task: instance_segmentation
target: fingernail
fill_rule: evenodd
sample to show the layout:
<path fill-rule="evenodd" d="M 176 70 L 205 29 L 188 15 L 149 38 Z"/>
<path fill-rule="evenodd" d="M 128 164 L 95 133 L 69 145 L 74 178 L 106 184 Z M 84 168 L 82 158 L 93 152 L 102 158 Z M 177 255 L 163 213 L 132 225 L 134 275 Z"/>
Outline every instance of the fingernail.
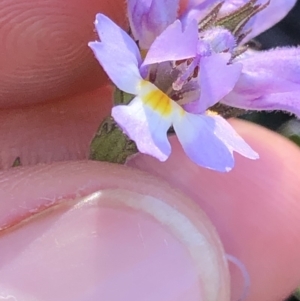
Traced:
<path fill-rule="evenodd" d="M 4 232 L 0 237 L 0 299 L 11 295 L 17 300 L 39 300 L 43 301 L 58 300 L 98 300 L 121 301 L 125 300 L 174 301 L 185 300 L 225 301 L 229 300 L 229 279 L 227 266 L 222 247 L 213 227 L 199 208 L 187 199 L 183 200 L 172 198 L 162 200 L 156 197 L 122 189 L 109 189 L 96 192 L 78 200 L 66 201 L 28 219 L 18 226 Z"/>

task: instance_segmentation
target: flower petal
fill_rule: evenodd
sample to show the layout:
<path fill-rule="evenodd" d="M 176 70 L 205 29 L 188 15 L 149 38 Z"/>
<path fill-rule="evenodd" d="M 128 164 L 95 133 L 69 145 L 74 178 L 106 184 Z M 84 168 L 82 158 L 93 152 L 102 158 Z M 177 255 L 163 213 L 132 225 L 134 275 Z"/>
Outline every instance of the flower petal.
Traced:
<path fill-rule="evenodd" d="M 199 22 L 200 20 L 206 17 L 206 16 L 214 6 L 221 2 L 220 0 L 189 0 L 188 2 L 181 11 L 183 12 L 180 16 L 180 20 L 184 23 L 182 24 L 187 24 L 193 20 L 195 20 Z"/>
<path fill-rule="evenodd" d="M 193 9 L 191 8 L 198 7 L 200 5 L 202 5 L 208 7 L 213 5 L 217 2 L 219 1 L 213 0 L 189 0 L 185 2 L 187 2 L 186 10 Z"/>
<path fill-rule="evenodd" d="M 250 19 L 245 29 L 246 30 L 251 28 L 251 31 L 243 41 L 244 43 L 255 37 L 270 28 L 277 23 L 282 19 L 283 19 L 296 3 L 296 0 L 271 0 L 270 4 L 256 15 Z M 250 1 L 248 0 L 226 0 L 221 9 L 221 14 L 226 14 L 233 11 L 243 5 Z M 267 0 L 259 0 L 255 3 L 263 5 L 263 4 L 267 3 Z"/>
<path fill-rule="evenodd" d="M 296 0 L 271 0 L 270 4 L 263 10 L 257 14 L 254 18 L 253 23 L 251 27 L 251 31 L 249 35 L 247 35 L 245 42 L 246 42 L 263 32 L 270 28 L 284 18 L 291 9 L 292 9 L 296 2 Z M 261 0 L 257 2 L 265 3 L 267 0 Z"/>
<path fill-rule="evenodd" d="M 198 28 L 197 23 L 195 20 L 189 24 L 184 30 L 182 24 L 178 19 L 176 21 L 165 29 L 155 40 L 151 46 L 143 63 L 143 65 L 147 65 L 167 61 L 173 61 L 185 59 L 190 58 L 196 56 L 197 51 L 198 37 Z"/>
<path fill-rule="evenodd" d="M 205 57 L 200 58 L 200 67 L 199 84 L 201 88 L 201 95 L 199 100 L 185 105 L 184 108 L 189 112 L 198 113 L 202 113 L 210 107 L 219 101 L 233 89 L 241 73 L 242 65 L 238 63 L 227 65 L 231 55 L 228 53 L 213 53 L 212 55 Z"/>
<path fill-rule="evenodd" d="M 131 28 L 135 39 L 139 41 L 139 45 L 144 49 L 148 49 L 154 40 L 165 28 L 176 20 L 178 8 L 179 8 L 179 0 L 127 0 L 128 16 Z"/>
<path fill-rule="evenodd" d="M 249 100 L 245 100 L 239 99 L 244 108 L 261 111 L 262 110 L 271 110 L 269 111 L 279 110 L 289 112 L 294 114 L 300 117 L 300 106 L 299 102 L 300 98 L 300 92 L 285 92 L 281 93 L 278 93 L 263 95 L 253 101 Z M 234 106 L 238 107 L 242 107 L 242 106 L 239 106 L 239 100 L 235 102 Z"/>
<path fill-rule="evenodd" d="M 187 113 L 180 118 L 177 118 L 173 125 L 178 138 L 185 152 L 193 162 L 204 167 L 222 172 L 231 170 L 234 165 L 234 161 L 231 148 L 230 150 L 226 144 L 215 135 L 216 121 L 211 117 L 203 115 L 196 115 Z"/>
<path fill-rule="evenodd" d="M 171 125 L 171 121 L 170 118 L 165 117 L 150 107 L 144 104 L 142 98 L 136 97 L 129 105 L 125 106 L 121 105 L 117 106 L 112 109 L 112 116 L 118 124 L 128 136 L 131 139 L 136 143 L 139 150 L 142 153 L 148 154 L 155 157 L 161 161 L 165 161 L 169 156 L 171 152 L 171 147 L 167 137 L 167 131 Z"/>
<path fill-rule="evenodd" d="M 104 15 L 99 13 L 96 16 L 95 24 L 97 32 L 102 42 L 106 44 L 115 44 L 125 50 L 124 56 L 134 57 L 140 64 L 141 62 L 141 57 L 140 52 L 134 40 L 122 29 L 110 19 Z"/>
<path fill-rule="evenodd" d="M 239 60 L 243 65 L 242 73 L 237 83 L 232 92 L 227 95 L 222 99 L 222 103 L 236 107 L 253 110 L 285 110 L 300 116 L 300 102 L 299 98 L 300 90 L 300 48 L 280 48 L 263 52 L 252 52 L 243 59 Z"/>
<path fill-rule="evenodd" d="M 232 151 L 238 152 L 241 155 L 250 159 L 258 159 L 259 155 L 241 138 L 233 128 L 223 117 L 216 115 L 214 116 L 209 116 L 215 120 L 215 130 L 214 132 L 217 137 Z"/>
<path fill-rule="evenodd" d="M 140 81 L 142 79 L 138 67 L 141 62 L 140 54 L 136 44 L 129 36 L 129 35 L 107 17 L 101 14 L 97 14 L 95 23 L 97 31 L 102 42 L 90 42 L 88 45 L 93 51 L 96 57 L 110 78 L 118 88 L 128 93 L 136 94 L 136 86 Z"/>
<path fill-rule="evenodd" d="M 252 150 L 250 146 L 240 137 L 226 120 L 219 116 L 194 115 L 194 114 L 187 113 L 180 118 L 177 118 L 173 125 L 178 138 L 185 152 L 190 158 L 192 161 L 201 166 L 223 172 L 231 170 L 234 165 L 233 150 L 250 159 L 258 159 L 258 154 Z"/>

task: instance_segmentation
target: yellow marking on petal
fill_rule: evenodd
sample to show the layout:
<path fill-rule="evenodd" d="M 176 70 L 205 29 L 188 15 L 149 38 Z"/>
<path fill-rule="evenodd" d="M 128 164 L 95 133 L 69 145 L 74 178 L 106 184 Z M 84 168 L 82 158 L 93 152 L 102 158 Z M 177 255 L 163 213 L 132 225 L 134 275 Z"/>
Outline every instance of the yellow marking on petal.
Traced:
<path fill-rule="evenodd" d="M 141 84 L 141 91 L 140 96 L 142 99 L 145 105 L 149 106 L 150 108 L 165 117 L 169 116 L 172 112 L 173 110 L 172 101 L 165 93 L 160 90 L 154 85 L 149 82 L 145 81 L 144 80 Z"/>
<path fill-rule="evenodd" d="M 211 110 L 206 110 L 205 114 L 206 112 L 206 115 L 211 116 L 215 116 L 220 115 L 216 112 Z"/>

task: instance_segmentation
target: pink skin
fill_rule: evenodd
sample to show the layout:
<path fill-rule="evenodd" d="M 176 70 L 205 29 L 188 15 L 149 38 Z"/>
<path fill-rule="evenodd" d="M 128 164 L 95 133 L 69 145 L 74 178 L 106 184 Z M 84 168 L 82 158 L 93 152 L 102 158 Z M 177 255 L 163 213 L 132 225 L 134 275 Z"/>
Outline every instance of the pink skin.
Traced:
<path fill-rule="evenodd" d="M 73 162 L 60 162 L 81 160 L 86 157 L 89 142 L 100 121 L 109 111 L 110 89 L 106 87 L 105 77 L 86 44 L 94 35 L 92 22 L 96 13 L 101 11 L 115 17 L 122 25 L 123 13 L 120 5 L 124 1 L 64 1 L 52 0 L 45 6 L 43 1 L 6 0 L 0 5 L 0 20 L 12 18 L 0 26 L 0 35 L 4 43 L 0 43 L 0 118 L 1 122 L 0 133 L 1 142 L 0 165 L 3 170 L 0 176 L 0 228 L 8 227 L 0 232 L 0 297 L 11 295 L 6 300 L 31 300 L 34 295 L 40 301 L 55 300 L 93 300 L 113 296 L 110 300 L 143 300 L 151 294 L 151 301 L 164 300 L 200 300 L 204 286 L 201 275 L 206 269 L 204 265 L 199 278 L 196 269 L 198 261 L 192 260 L 187 245 L 181 242 L 170 227 L 162 226 L 161 222 L 139 210 L 135 210 L 119 205 L 113 210 L 98 202 L 94 205 L 90 199 L 83 205 L 78 205 L 88 194 L 108 188 L 121 188 L 131 191 L 134 195 L 122 194 L 122 201 L 133 199 L 139 203 L 143 195 L 149 195 L 177 207 L 179 212 L 195 224 L 208 240 L 217 259 L 219 276 L 223 285 L 219 300 L 228 301 L 228 279 L 221 255 L 223 251 L 211 222 L 217 229 L 226 252 L 240 258 L 248 268 L 252 283 L 248 301 L 279 301 L 300 283 L 300 272 L 296 264 L 300 259 L 300 226 L 298 217 L 300 188 L 299 184 L 300 150 L 285 139 L 259 127 L 241 122 L 233 121 L 235 128 L 260 155 L 261 159 L 255 162 L 238 156 L 236 167 L 230 174 L 220 174 L 195 166 L 185 157 L 176 139 L 172 139 L 173 154 L 169 160 L 162 164 L 149 157 L 139 155 L 129 164 L 155 176 L 151 176 L 133 169 L 99 163 Z M 242 281 L 238 270 L 232 266 L 232 296 L 235 301 L 242 290 Z M 7 170 L 16 156 L 20 156 L 25 167 Z M 115 191 L 109 195 L 103 194 L 100 199 L 110 203 L 120 194 Z M 173 190 L 178 188 L 193 201 Z M 200 207 L 206 212 L 211 221 L 202 214 Z M 46 162 L 46 165 L 28 166 Z"/>
<path fill-rule="evenodd" d="M 198 259 L 194 261 L 186 244 L 172 227 L 164 225 L 143 210 L 125 205 L 132 198 L 137 207 L 144 203 L 143 197 L 146 193 L 152 196 L 147 206 L 154 206 L 155 200 L 163 200 L 163 204 L 169 204 L 194 224 L 198 231 L 204 235 L 212 246 L 209 256 L 217 258 L 216 268 L 221 277 L 221 285 L 220 300 L 228 300 L 229 285 L 225 262 L 222 256 L 223 251 L 216 233 L 207 218 L 196 204 L 158 180 L 140 172 L 126 168 L 93 162 L 56 163 L 50 167 L 38 166 L 24 169 L 25 174 L 12 170 L 8 173 L 18 184 L 18 191 L 12 191 L 9 187 L 1 189 L 2 199 L 11 201 L 1 203 L 0 211 L 6 213 L 1 216 L 1 225 L 7 229 L 0 237 L 0 290 L 27 301 L 30 296 L 34 296 L 39 300 L 94 300 L 100 297 L 106 300 L 139 300 L 147 298 L 147 300 L 183 300 L 183 297 L 197 301 L 203 294 L 202 274 L 209 258 L 201 255 L 206 250 L 194 244 L 194 252 Z M 96 203 L 91 200 L 83 202 L 85 197 L 96 191 L 101 191 L 101 196 L 96 197 Z M 20 219 L 27 220 L 31 216 L 31 220 L 21 224 L 16 230 L 12 225 L 20 223 Z M 36 188 L 34 192 L 24 192 L 28 186 Z M 198 270 L 196 266 L 201 260 L 205 261 Z M 170 219 L 176 218 L 176 213 L 171 213 Z M 52 189 L 54 177 L 57 187 Z M 108 187 L 114 188 L 108 193 Z"/>

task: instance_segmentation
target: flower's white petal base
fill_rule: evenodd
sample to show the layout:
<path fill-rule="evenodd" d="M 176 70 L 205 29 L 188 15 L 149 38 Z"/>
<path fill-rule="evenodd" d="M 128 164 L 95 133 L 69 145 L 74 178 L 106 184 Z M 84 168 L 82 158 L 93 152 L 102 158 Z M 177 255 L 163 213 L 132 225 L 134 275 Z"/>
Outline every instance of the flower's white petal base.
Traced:
<path fill-rule="evenodd" d="M 161 161 L 165 161 L 169 156 L 171 152 L 171 147 L 167 137 L 167 131 L 171 124 L 170 119 L 164 118 L 161 114 L 150 107 L 144 104 L 140 97 L 136 97 L 129 105 L 125 106 L 121 105 L 117 106 L 112 109 L 112 116 L 118 124 L 129 137 L 131 139 L 135 142 L 140 152 L 143 153 L 148 154 L 155 157 Z"/>

